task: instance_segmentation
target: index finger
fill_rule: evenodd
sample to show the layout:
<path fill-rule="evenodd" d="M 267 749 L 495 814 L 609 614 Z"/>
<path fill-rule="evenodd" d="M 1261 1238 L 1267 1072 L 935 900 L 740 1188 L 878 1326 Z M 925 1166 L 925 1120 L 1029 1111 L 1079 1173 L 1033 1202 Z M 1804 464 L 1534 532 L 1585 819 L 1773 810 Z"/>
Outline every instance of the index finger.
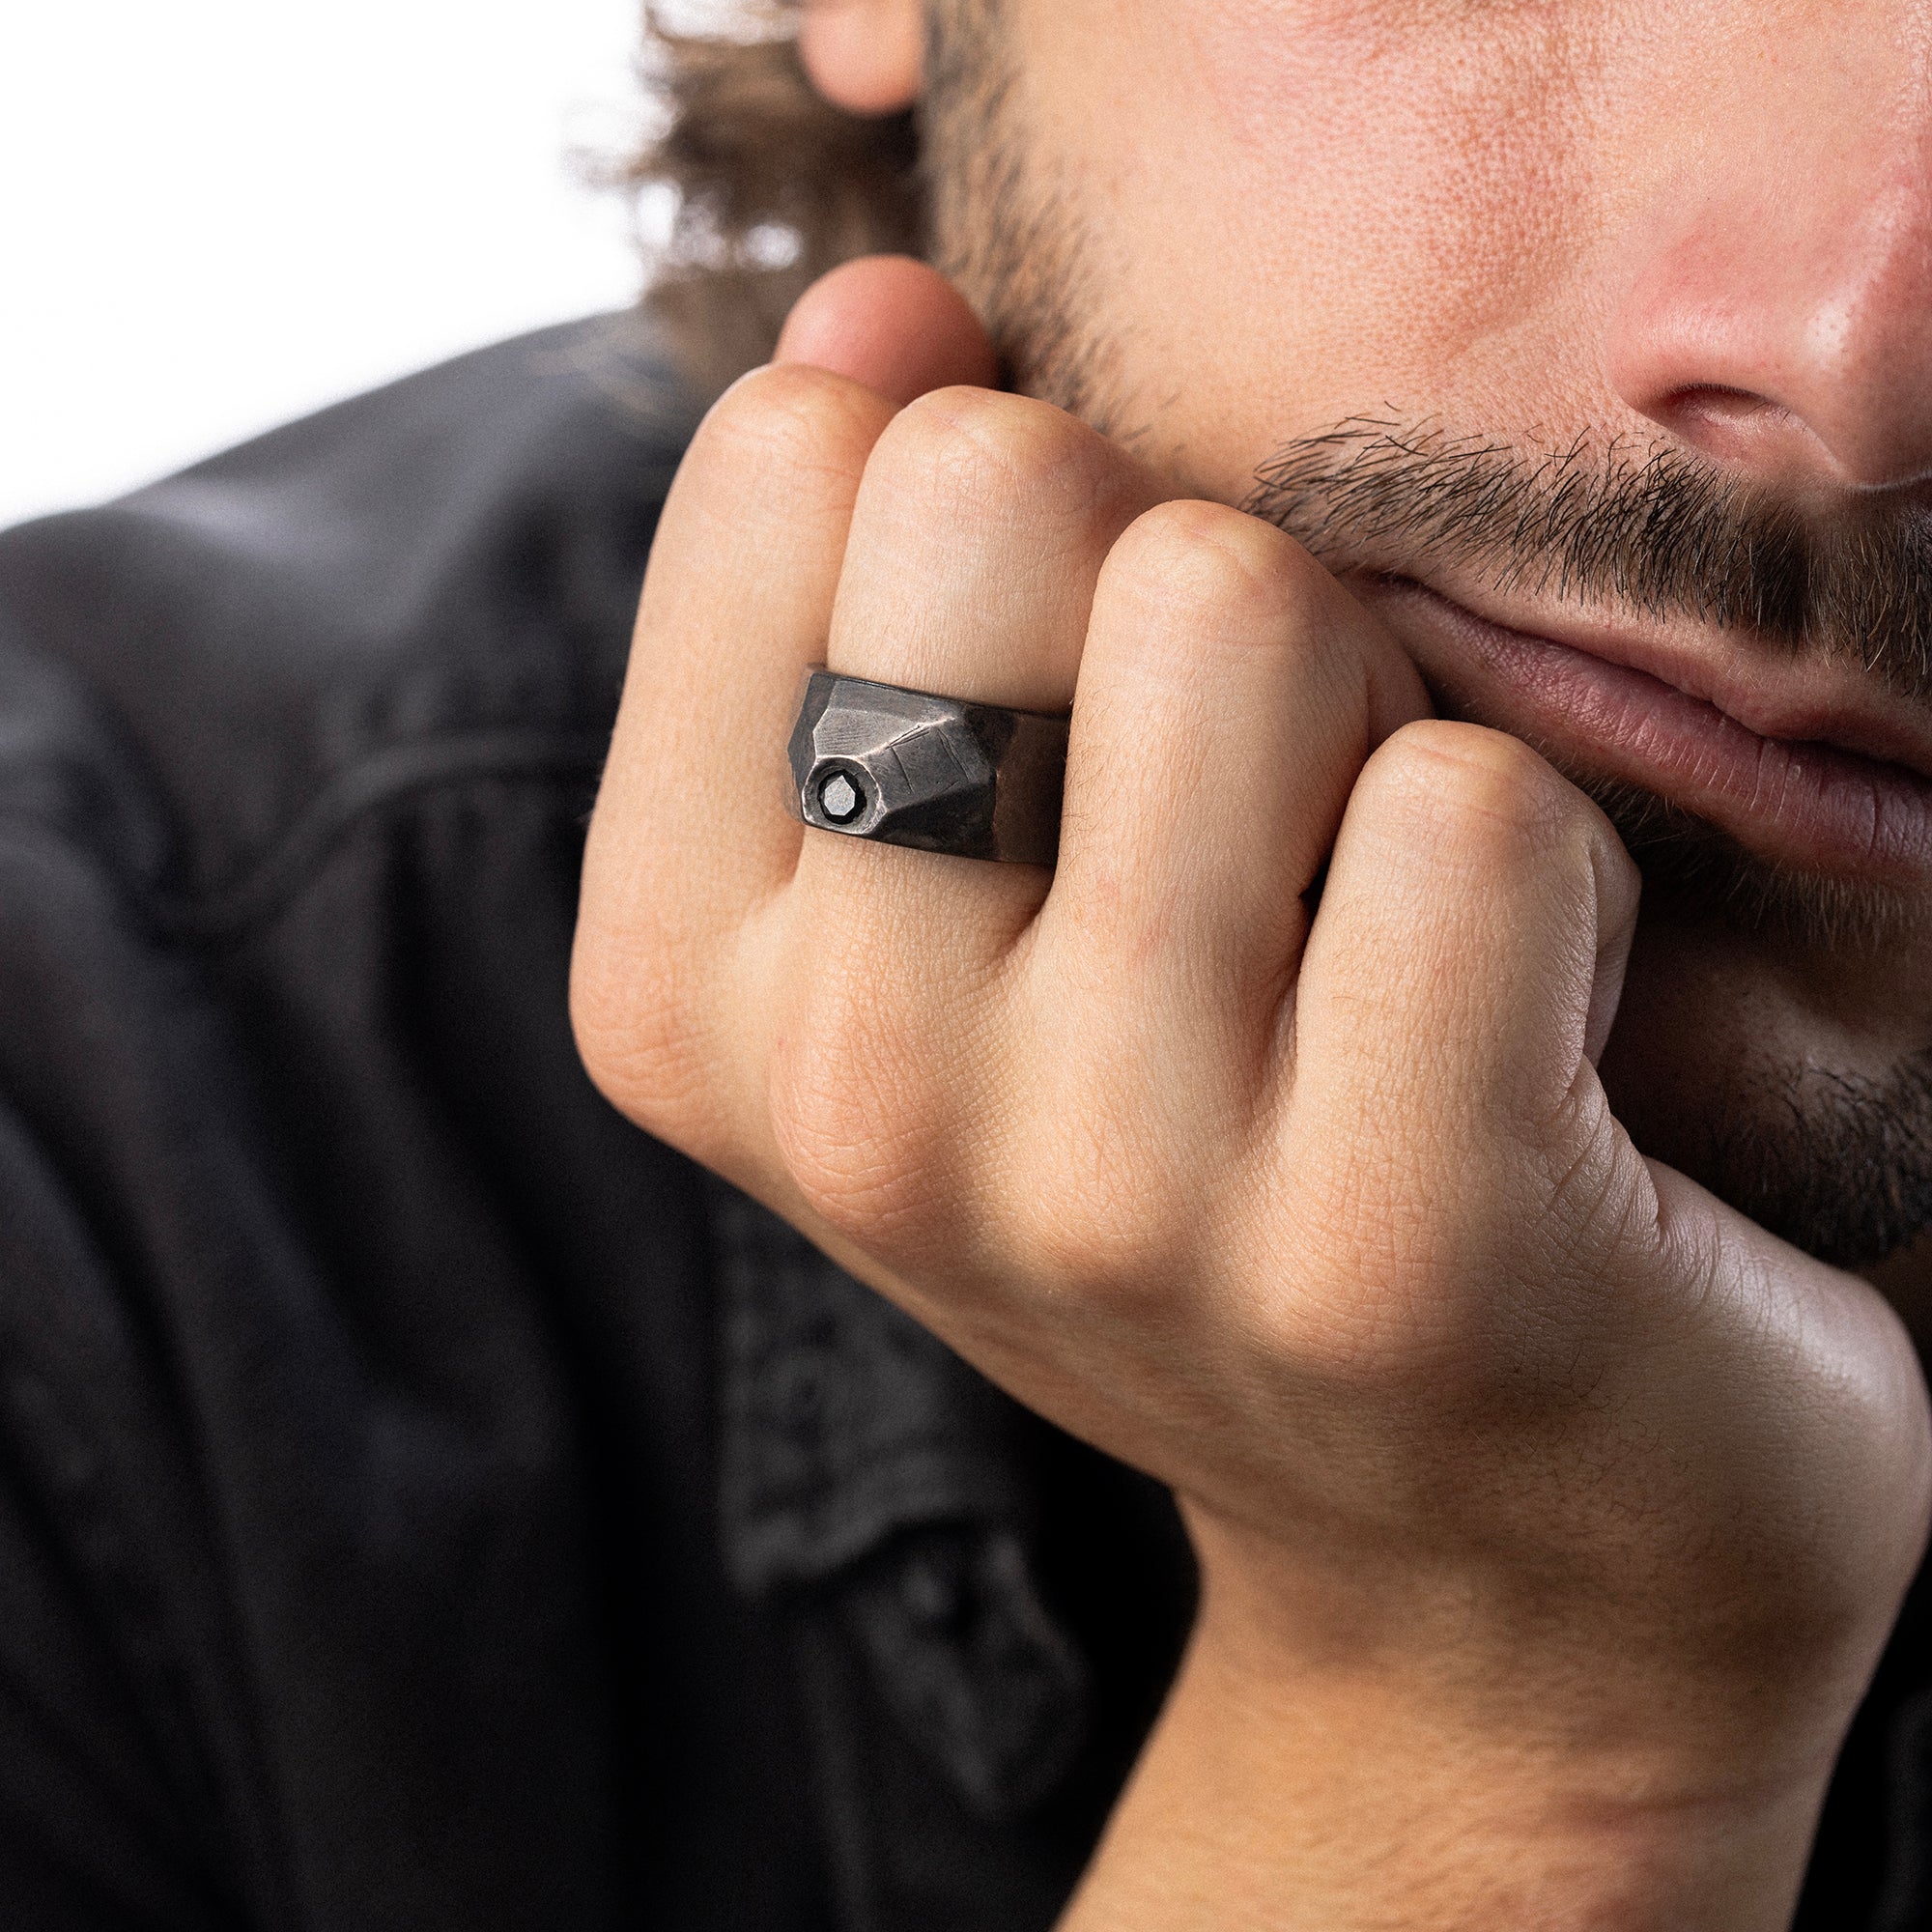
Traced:
<path fill-rule="evenodd" d="M 692 444 L 666 503 L 647 572 L 619 716 L 586 847 L 572 979 L 572 1010 L 581 1051 L 597 1083 L 629 1117 L 690 1148 L 754 1103 L 748 1044 L 730 1029 L 728 992 L 751 916 L 791 878 L 804 831 L 787 813 L 786 742 L 802 670 L 823 657 L 854 499 L 871 448 L 895 412 L 889 400 L 846 378 L 804 366 L 772 366 L 743 379 L 714 406 Z M 697 1094 L 705 1119 L 685 1118 Z"/>
<path fill-rule="evenodd" d="M 606 864 L 622 847 L 628 879 L 664 878 L 675 883 L 688 915 L 701 906 L 726 917 L 790 875 L 801 832 L 785 811 L 785 744 L 800 676 L 808 665 L 822 660 L 854 502 L 870 451 L 895 412 L 889 400 L 844 377 L 799 365 L 774 365 L 744 378 L 715 405 L 696 434 L 668 497 L 651 554 L 611 752 L 596 811 L 586 869 Z"/>

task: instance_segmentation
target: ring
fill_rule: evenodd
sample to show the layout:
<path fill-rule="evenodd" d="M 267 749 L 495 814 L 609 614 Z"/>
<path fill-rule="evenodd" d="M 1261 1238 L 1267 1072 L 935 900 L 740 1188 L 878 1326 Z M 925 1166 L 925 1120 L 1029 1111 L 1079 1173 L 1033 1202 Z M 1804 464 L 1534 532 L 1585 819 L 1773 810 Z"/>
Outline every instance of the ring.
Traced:
<path fill-rule="evenodd" d="M 789 744 L 792 814 L 817 830 L 967 858 L 1052 867 L 1057 856 L 1068 727 L 1068 719 L 970 702 L 831 672 L 816 666 L 808 672 Z"/>

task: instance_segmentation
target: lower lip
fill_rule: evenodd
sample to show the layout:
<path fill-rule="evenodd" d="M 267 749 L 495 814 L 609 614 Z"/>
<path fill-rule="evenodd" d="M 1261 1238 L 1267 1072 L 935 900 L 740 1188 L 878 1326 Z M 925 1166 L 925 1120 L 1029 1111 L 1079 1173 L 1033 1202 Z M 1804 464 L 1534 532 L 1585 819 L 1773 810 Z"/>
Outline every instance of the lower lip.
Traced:
<path fill-rule="evenodd" d="M 1900 767 L 1821 744 L 1765 739 L 1712 705 L 1654 677 L 1540 637 L 1495 625 L 1418 584 L 1390 582 L 1377 600 L 1401 635 L 1419 623 L 1438 634 L 1447 629 L 1462 647 L 1443 665 L 1439 649 L 1418 651 L 1426 676 L 1464 714 L 1528 738 L 1566 764 L 1639 786 L 1716 825 L 1764 858 L 1806 871 L 1917 883 L 1932 875 L 1932 782 Z"/>

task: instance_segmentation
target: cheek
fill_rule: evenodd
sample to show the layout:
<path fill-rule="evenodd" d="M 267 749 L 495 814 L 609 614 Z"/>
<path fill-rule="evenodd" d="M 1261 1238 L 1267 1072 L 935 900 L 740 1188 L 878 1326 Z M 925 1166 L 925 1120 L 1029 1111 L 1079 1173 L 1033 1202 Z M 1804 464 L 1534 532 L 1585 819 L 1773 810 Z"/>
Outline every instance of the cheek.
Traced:
<path fill-rule="evenodd" d="M 1575 320 L 1594 192 L 1579 164 L 1596 57 L 1561 18 L 1575 7 L 1339 4 L 1339 0 L 1189 0 L 1170 8 L 1134 0 L 1064 0 L 1039 19 L 1025 54 L 1044 79 L 1033 110 L 1058 151 L 1082 156 L 1076 179 L 1140 415 L 1215 495 L 1239 494 L 1256 462 L 1288 432 L 1383 408 L 1434 410 L 1454 397 L 1480 412 L 1512 386 L 1511 364 L 1537 363 L 1537 402 L 1545 409 L 1572 378 L 1526 350 L 1560 306 Z M 1103 44 L 1105 63 L 1080 57 Z"/>

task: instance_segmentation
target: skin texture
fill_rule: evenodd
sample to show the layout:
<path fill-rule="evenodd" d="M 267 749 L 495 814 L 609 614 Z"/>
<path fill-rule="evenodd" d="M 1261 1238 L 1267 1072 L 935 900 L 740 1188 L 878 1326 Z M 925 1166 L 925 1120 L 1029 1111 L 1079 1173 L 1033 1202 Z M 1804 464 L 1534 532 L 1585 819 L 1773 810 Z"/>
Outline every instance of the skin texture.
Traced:
<path fill-rule="evenodd" d="M 1137 1928 L 1776 1927 L 1788 1919 L 1826 1776 L 1923 1544 L 1930 1462 L 1924 1386 L 1905 1330 L 1878 1293 L 1759 1228 L 1691 1179 L 1719 1109 L 1754 1104 L 1733 1066 L 1886 1070 L 1932 1041 L 1932 992 L 1913 919 L 1932 903 L 1932 857 L 1912 851 L 1883 878 L 1753 798 L 1730 830 L 1762 861 L 1884 892 L 1899 918 L 1857 943 L 1651 911 L 1613 823 L 1572 781 L 1609 756 L 1572 713 L 1535 716 L 1415 583 L 1546 637 L 1588 617 L 1548 591 L 1514 606 L 1454 553 L 1344 578 L 1239 504 L 1282 442 L 1390 407 L 1520 444 L 1640 435 L 1813 506 L 1918 495 L 1932 459 L 1922 16 L 1912 5 L 1318 4 L 1318 0 L 1009 0 L 1003 18 L 1035 184 L 1055 180 L 1090 337 L 1082 412 L 987 389 L 992 350 L 955 291 L 915 264 L 856 264 L 806 297 L 779 354 L 711 412 L 667 506 L 588 859 L 573 997 L 586 1065 L 621 1109 L 772 1205 L 1040 1412 L 1174 1486 L 1201 1555 L 1204 1606 L 1172 1699 L 1065 1922 L 1070 1932 Z M 801 668 L 821 658 L 848 673 L 1074 716 L 1061 864 L 1053 877 L 804 834 L 783 812 L 783 746 Z M 830 97 L 869 112 L 912 99 L 923 79 L 912 0 L 829 0 L 804 19 L 806 61 Z M 1709 625 L 1676 621 L 1664 642 L 1761 719 L 1811 678 L 1876 730 L 1921 732 L 1918 699 Z M 1002 297 L 961 248 L 966 293 L 999 326 Z"/>

